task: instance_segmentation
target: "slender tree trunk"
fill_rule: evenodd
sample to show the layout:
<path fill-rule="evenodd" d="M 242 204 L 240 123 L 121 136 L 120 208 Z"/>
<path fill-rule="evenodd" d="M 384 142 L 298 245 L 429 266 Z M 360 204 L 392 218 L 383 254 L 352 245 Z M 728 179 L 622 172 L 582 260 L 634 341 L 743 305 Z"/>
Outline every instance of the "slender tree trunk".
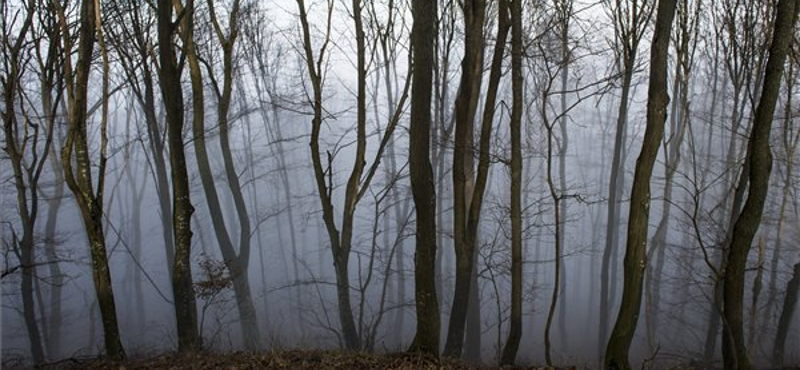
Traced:
<path fill-rule="evenodd" d="M 747 157 L 750 163 L 748 172 L 741 174 L 749 178 L 748 194 L 744 206 L 735 223 L 729 249 L 729 258 L 725 270 L 723 285 L 724 314 L 723 337 L 723 358 L 726 369 L 739 370 L 747 370 L 751 367 L 744 341 L 744 335 L 742 326 L 744 286 L 744 275 L 751 244 L 759 226 L 767 194 L 772 161 L 769 139 L 776 104 L 784 68 L 784 62 L 792 37 L 799 7 L 796 0 L 782 0 L 777 4 L 775 25 L 763 82 L 763 87 L 754 118 L 752 130 L 747 149 Z"/>
<path fill-rule="evenodd" d="M 681 149 L 684 139 L 686 129 L 690 124 L 689 93 L 694 51 L 697 37 L 690 32 L 696 31 L 701 1 L 697 1 L 695 10 L 691 13 L 688 0 L 681 0 L 678 5 L 678 16 L 675 43 L 676 54 L 675 73 L 673 83 L 673 102 L 671 106 L 670 129 L 669 135 L 664 141 L 664 145 L 666 161 L 664 169 L 665 173 L 664 192 L 661 213 L 661 218 L 651 241 L 651 247 L 648 253 L 648 263 L 655 261 L 655 267 L 647 270 L 647 301 L 646 305 L 647 339 L 649 351 L 655 351 L 657 347 L 657 342 L 660 320 L 661 284 L 666 255 L 666 247 L 668 239 L 675 175 L 681 160 Z M 693 13 L 695 18 L 689 18 Z"/>
<path fill-rule="evenodd" d="M 453 160 L 453 230 L 456 261 L 456 280 L 444 352 L 445 356 L 460 357 L 462 353 L 467 315 L 470 300 L 474 259 L 479 216 L 488 167 L 488 152 L 485 153 L 487 161 L 480 160 L 478 179 L 475 179 L 473 164 L 474 151 L 473 144 L 474 123 L 482 76 L 484 40 L 483 24 L 485 19 L 486 5 L 485 0 L 470 0 L 463 3 L 465 38 L 465 50 L 461 65 L 462 72 L 458 95 L 455 104 L 455 128 Z M 483 133 L 487 123 L 485 119 L 481 135 L 480 154 L 484 156 L 484 148 L 489 149 L 489 137 Z M 487 104 L 494 94 L 488 92 L 486 106 L 493 115 L 494 104 Z"/>
<path fill-rule="evenodd" d="M 778 223 L 775 233 L 775 247 L 770 265 L 770 273 L 766 309 L 762 320 L 764 327 L 768 327 L 777 309 L 777 289 L 779 264 L 783 247 L 787 208 L 793 187 L 794 159 L 798 141 L 800 137 L 800 131 L 796 131 L 793 138 L 791 134 L 791 130 L 793 111 L 793 99 L 795 80 L 794 63 L 790 63 L 785 79 L 787 88 L 786 100 L 784 112 L 782 139 L 785 168 L 784 180 L 781 197 L 781 204 L 778 213 Z"/>
<path fill-rule="evenodd" d="M 614 151 L 612 160 L 608 192 L 608 204 L 605 246 L 602 258 L 599 321 L 598 350 L 601 354 L 608 337 L 608 329 L 611 312 L 610 301 L 612 297 L 610 292 L 615 289 L 611 286 L 616 284 L 616 280 L 611 277 L 616 276 L 611 270 L 611 262 L 617 252 L 619 229 L 619 216 L 620 198 L 622 194 L 622 179 L 625 175 L 624 170 L 623 150 L 625 145 L 624 134 L 627 129 L 627 118 L 629 99 L 635 59 L 624 60 L 624 68 L 623 75 L 622 90 L 616 125 Z"/>
<path fill-rule="evenodd" d="M 621 305 L 617 320 L 608 343 L 605 358 L 605 368 L 630 370 L 629 351 L 638 322 L 641 305 L 644 273 L 647 262 L 646 251 L 650 198 L 650 181 L 654 164 L 659 150 L 663 134 L 669 96 L 667 90 L 667 72 L 670 37 L 677 1 L 673 0 L 659 0 L 650 59 L 650 82 L 648 92 L 647 115 L 647 123 L 640 155 L 637 161 L 632 190 L 624 266 L 624 281 Z"/>
<path fill-rule="evenodd" d="M 24 71 L 22 49 L 28 31 L 31 27 L 34 13 L 34 1 L 29 1 L 25 6 L 26 12 L 16 41 L 8 46 L 8 37 L 4 33 L 4 54 L 7 58 L 5 62 L 8 74 L 2 78 L 4 111 L 2 111 L 5 139 L 2 145 L 11 163 L 17 200 L 17 210 L 23 237 L 19 239 L 12 227 L 12 250 L 17 254 L 22 275 L 20 284 L 22 303 L 22 314 L 34 365 L 38 365 L 44 362 L 45 356 L 41 332 L 37 324 L 34 299 L 34 277 L 35 273 L 34 234 L 38 211 L 38 176 L 30 168 L 41 168 L 49 152 L 49 148 L 45 147 L 42 158 L 37 161 L 38 153 L 32 153 L 33 163 L 29 166 L 25 153 L 26 149 L 36 151 L 39 134 L 39 128 L 28 128 L 28 122 L 22 128 L 18 123 L 16 106 L 25 102 L 15 102 L 15 97 L 22 96 L 18 90 Z M 35 140 L 31 149 L 26 145 L 30 139 Z M 8 4 L 1 4 L 4 9 Z M 32 135 L 31 129 L 35 130 Z"/>
<path fill-rule="evenodd" d="M 438 356 L 440 340 L 440 319 L 436 283 L 437 232 L 436 223 L 436 196 L 433 172 L 430 159 L 431 108 L 432 74 L 435 55 L 433 41 L 436 37 L 435 20 L 438 13 L 436 1 L 414 0 L 411 5 L 414 21 L 411 37 L 412 41 L 414 70 L 411 97 L 411 115 L 409 145 L 409 161 L 412 191 L 416 213 L 415 295 L 417 321 L 416 332 L 410 350 Z"/>
<path fill-rule="evenodd" d="M 69 109 L 68 120 L 69 128 L 66 140 L 62 148 L 63 167 L 67 184 L 73 194 L 81 214 L 87 236 L 92 264 L 92 275 L 97 296 L 104 332 L 106 355 L 113 359 L 123 359 L 125 356 L 118 328 L 116 306 L 113 293 L 103 226 L 103 205 L 107 142 L 106 134 L 108 101 L 108 60 L 99 23 L 100 13 L 96 0 L 83 0 L 80 6 L 80 25 L 78 43 L 78 57 L 74 78 L 71 62 L 65 62 Z M 101 151 L 97 171 L 97 181 L 96 190 L 92 178 L 92 165 L 88 145 L 87 114 L 88 82 L 96 39 L 100 41 L 103 60 L 103 109 L 101 127 Z M 59 6 L 58 12 L 64 39 L 64 49 L 67 54 L 71 53 L 72 43 L 64 9 Z"/>
<path fill-rule="evenodd" d="M 172 189 L 172 229 L 175 245 L 175 252 L 172 267 L 172 285 L 178 337 L 178 351 L 189 352 L 199 349 L 200 341 L 197 324 L 197 311 L 191 272 L 191 241 L 192 237 L 191 218 L 195 208 L 191 205 L 189 181 L 183 139 L 184 113 L 184 102 L 180 76 L 173 38 L 177 30 L 177 25 L 173 23 L 173 4 L 171 0 L 158 0 L 158 23 L 159 57 L 161 66 L 159 79 L 166 112 L 167 135 L 170 158 Z M 194 13 L 194 2 L 190 0 L 186 7 L 179 6 L 178 12 L 182 14 L 181 23 L 187 33 L 191 34 Z M 190 54 L 193 47 L 190 37 L 184 36 L 184 45 Z"/>
<path fill-rule="evenodd" d="M 558 145 L 559 193 L 562 199 L 567 192 L 567 164 L 566 160 L 569 147 L 569 139 L 567 127 L 568 114 L 567 97 L 569 69 L 571 61 L 571 52 L 569 48 L 569 38 L 570 22 L 573 15 L 573 0 L 561 0 L 558 5 L 560 27 L 561 57 L 560 77 L 561 81 L 560 103 L 561 117 L 559 121 L 560 137 L 560 145 Z M 568 333 L 566 324 L 568 303 L 566 299 L 567 275 L 565 263 L 561 260 L 560 282 L 559 287 L 562 300 L 558 315 L 559 334 L 562 351 L 568 351 Z M 557 236 L 560 240 L 560 250 L 562 255 L 566 252 L 565 233 L 565 227 L 568 220 L 566 201 L 560 201 L 558 228 L 560 232 Z"/>
<path fill-rule="evenodd" d="M 800 263 L 795 263 L 793 270 L 793 274 L 791 279 L 787 285 L 786 294 L 780 314 L 775 338 L 772 357 L 773 366 L 779 367 L 783 366 L 785 347 L 786 340 L 791 326 L 791 322 L 795 312 L 800 291 Z"/>
<path fill-rule="evenodd" d="M 47 323 L 50 329 L 49 339 L 46 345 L 51 358 L 58 357 L 61 351 L 62 309 L 62 287 L 64 284 L 64 277 L 58 259 L 57 251 L 56 229 L 59 211 L 64 195 L 64 185 L 61 166 L 57 164 L 54 150 L 50 155 L 50 159 L 55 177 L 55 189 L 51 199 L 48 200 L 48 210 L 44 233 L 45 243 L 45 253 L 49 262 L 49 272 L 52 282 L 50 289 L 49 305 L 50 309 L 50 317 Z"/>
<path fill-rule="evenodd" d="M 201 180 L 219 247 L 233 281 L 233 288 L 240 320 L 244 347 L 252 352 L 261 348 L 261 337 L 249 282 L 248 270 L 251 245 L 251 226 L 246 204 L 230 147 L 230 124 L 228 118 L 233 90 L 233 67 L 234 49 L 239 30 L 238 20 L 240 4 L 238 0 L 234 0 L 228 21 L 229 31 L 226 37 L 217 19 L 213 1 L 208 0 L 210 18 L 223 52 L 222 56 L 223 76 L 221 90 L 219 86 L 213 85 L 218 101 L 217 116 L 220 150 L 224 165 L 226 183 L 232 197 L 239 228 L 238 251 L 223 218 L 221 204 L 215 184 L 206 146 L 206 133 L 203 109 L 202 78 L 195 50 L 190 49 L 189 58 L 192 80 L 194 109 L 193 128 L 195 149 Z"/>
<path fill-rule="evenodd" d="M 524 81 L 522 71 L 522 55 L 523 51 L 522 28 L 522 6 L 521 1 L 503 1 L 499 4 L 501 20 L 507 16 L 501 14 L 510 10 L 512 75 L 512 108 L 510 125 L 511 141 L 511 193 L 510 197 L 511 239 L 511 277 L 512 281 L 511 294 L 511 314 L 508 338 L 501 357 L 501 364 L 514 364 L 522 334 L 522 289 L 523 283 L 522 258 L 522 206 L 521 202 L 522 184 L 522 122 Z"/>
<path fill-rule="evenodd" d="M 758 302 L 763 284 L 763 271 L 765 248 L 765 243 L 762 237 L 758 242 L 756 274 L 751 291 L 751 302 L 749 314 L 748 332 L 748 339 L 747 346 L 752 349 L 755 343 L 754 343 L 757 331 L 756 330 L 756 321 L 758 310 Z"/>

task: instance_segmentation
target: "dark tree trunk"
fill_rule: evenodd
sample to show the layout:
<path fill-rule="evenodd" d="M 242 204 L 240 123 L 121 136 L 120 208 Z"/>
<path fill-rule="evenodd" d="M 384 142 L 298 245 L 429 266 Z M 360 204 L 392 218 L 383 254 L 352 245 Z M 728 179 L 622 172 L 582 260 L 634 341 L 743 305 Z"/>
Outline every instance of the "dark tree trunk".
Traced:
<path fill-rule="evenodd" d="M 106 116 L 103 117 L 100 160 L 97 164 L 97 181 L 96 190 L 92 178 L 92 163 L 88 144 L 87 121 L 88 82 L 93 58 L 95 38 L 102 40 L 102 34 L 99 34 L 97 20 L 99 18 L 96 0 L 83 0 L 80 7 L 78 46 L 78 58 L 74 78 L 71 63 L 65 63 L 69 110 L 68 117 L 69 129 L 62 151 L 62 162 L 67 185 L 73 194 L 81 214 L 88 241 L 92 265 L 92 276 L 97 296 L 104 333 L 106 355 L 113 359 L 123 359 L 125 356 L 118 328 L 116 306 L 113 292 L 103 225 L 103 205 L 107 139 L 105 135 Z M 70 54 L 72 47 L 66 16 L 63 8 L 58 8 L 64 39 L 64 50 Z M 107 81 L 104 81 L 104 104 L 107 108 Z M 108 70 L 105 62 L 104 70 Z M 100 51 L 105 55 L 105 50 Z"/>
<path fill-rule="evenodd" d="M 466 321 L 470 298 L 475 249 L 475 240 L 480 212 L 480 204 L 483 197 L 483 189 L 475 183 L 485 182 L 486 174 L 480 167 L 477 182 L 475 178 L 473 165 L 474 151 L 473 145 L 474 123 L 482 76 L 483 64 L 484 35 L 483 28 L 486 10 L 486 0 L 470 0 L 463 3 L 465 50 L 461 65 L 461 77 L 458 94 L 455 103 L 455 128 L 452 170 L 453 186 L 453 229 L 456 264 L 456 280 L 448 327 L 447 339 L 445 343 L 444 356 L 460 357 L 463 349 Z M 489 146 L 489 140 L 481 133 L 481 148 Z M 493 96 L 487 92 L 487 97 Z"/>
<path fill-rule="evenodd" d="M 438 356 L 441 326 L 436 288 L 436 270 L 435 266 L 437 249 L 436 208 L 436 197 L 434 180 L 430 157 L 432 74 L 435 55 L 433 41 L 436 37 L 435 21 L 437 14 L 437 1 L 414 0 L 412 4 L 414 23 L 412 31 L 412 40 L 414 71 L 411 98 L 411 115 L 409 145 L 409 161 L 412 192 L 416 211 L 415 294 L 417 321 L 416 333 L 410 349 Z"/>
<path fill-rule="evenodd" d="M 524 107 L 523 98 L 524 81 L 522 71 L 523 36 L 522 31 L 522 6 L 521 1 L 510 1 L 511 51 L 512 67 L 512 106 L 510 126 L 511 140 L 511 194 L 510 198 L 511 238 L 511 313 L 508 338 L 501 356 L 501 364 L 514 364 L 522 334 L 522 225 L 522 205 L 521 201 L 522 185 L 522 115 Z M 501 21 L 508 16 L 504 13 L 508 12 L 508 1 L 502 0 L 499 13 Z"/>
<path fill-rule="evenodd" d="M 641 305 L 644 271 L 647 263 L 646 252 L 650 198 L 650 181 L 654 164 L 658 153 L 663 135 L 669 96 L 667 90 L 667 72 L 670 37 L 677 1 L 673 0 L 659 0 L 650 59 L 650 80 L 648 92 L 647 115 L 647 123 L 640 155 L 637 160 L 632 190 L 624 264 L 624 283 L 620 310 L 607 347 L 604 365 L 606 369 L 631 369 L 628 358 L 630 348 L 637 326 Z"/>
<path fill-rule="evenodd" d="M 744 341 L 743 324 L 743 305 L 746 264 L 753 239 L 759 227 L 767 194 L 772 163 L 772 157 L 769 140 L 775 108 L 777 101 L 786 57 L 792 38 L 797 16 L 798 5 L 796 0 L 780 0 L 777 6 L 774 28 L 760 99 L 755 112 L 752 130 L 747 149 L 748 171 L 741 176 L 748 176 L 749 182 L 747 199 L 734 225 L 729 247 L 729 256 L 724 275 L 723 286 L 723 356 L 725 368 L 733 370 L 747 370 L 751 367 Z"/>
<path fill-rule="evenodd" d="M 191 216 L 194 211 L 190 198 L 190 188 L 183 139 L 184 113 L 184 103 L 179 70 L 173 40 L 177 25 L 173 24 L 173 3 L 169 0 L 158 0 L 158 26 L 159 54 L 161 70 L 159 78 L 166 112 L 167 132 L 170 161 L 173 198 L 172 209 L 172 228 L 175 245 L 174 261 L 172 267 L 172 283 L 178 338 L 178 350 L 182 352 L 194 351 L 200 347 L 200 341 L 197 326 L 197 312 L 191 272 Z M 191 0 L 182 14 L 182 23 L 187 29 L 191 29 L 194 8 Z"/>
<path fill-rule="evenodd" d="M 798 298 L 800 291 L 800 263 L 795 263 L 792 277 L 787 285 L 786 294 L 778 323 L 778 328 L 774 342 L 773 353 L 773 366 L 779 367 L 783 366 L 785 346 L 791 323 L 797 304 Z"/>

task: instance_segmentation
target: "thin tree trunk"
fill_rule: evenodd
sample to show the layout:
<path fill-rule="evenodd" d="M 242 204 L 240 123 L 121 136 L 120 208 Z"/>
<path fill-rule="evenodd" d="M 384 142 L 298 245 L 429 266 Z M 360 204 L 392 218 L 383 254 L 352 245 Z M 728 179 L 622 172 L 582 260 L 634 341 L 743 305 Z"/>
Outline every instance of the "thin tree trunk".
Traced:
<path fill-rule="evenodd" d="M 610 291 L 614 290 L 612 286 L 616 284 L 616 279 L 611 278 L 613 274 L 611 270 L 611 262 L 617 252 L 619 229 L 619 216 L 620 198 L 622 194 L 622 179 L 624 172 L 623 147 L 625 146 L 624 133 L 627 128 L 627 117 L 630 91 L 633 73 L 633 67 L 635 60 L 625 60 L 623 75 L 622 90 L 616 125 L 615 137 L 608 192 L 608 204 L 605 246 L 602 259 L 599 319 L 599 336 L 597 344 L 599 353 L 603 353 L 604 344 L 608 338 L 608 329 L 611 312 L 610 301 L 612 297 Z"/>
<path fill-rule="evenodd" d="M 632 189 L 624 265 L 624 282 L 620 310 L 606 350 L 605 361 L 605 369 L 631 369 L 628 357 L 630 348 L 637 325 L 641 306 L 644 273 L 647 262 L 646 251 L 650 197 L 650 181 L 654 164 L 659 150 L 667 114 L 666 110 L 669 100 L 667 85 L 668 52 L 672 25 L 677 4 L 677 0 L 659 0 L 650 59 L 650 82 L 648 92 L 647 115 L 647 123 L 640 155 L 637 160 Z"/>
<path fill-rule="evenodd" d="M 193 121 L 193 129 L 195 149 L 201 180 L 219 247 L 227 268 L 231 275 L 245 348 L 250 351 L 261 349 L 261 337 L 250 286 L 248 272 L 251 243 L 251 224 L 238 175 L 234 165 L 230 145 L 229 113 L 233 90 L 233 67 L 234 49 L 239 30 L 238 20 L 240 4 L 238 0 L 234 0 L 228 22 L 230 31 L 225 35 L 217 19 L 213 1 L 207 0 L 212 25 L 222 49 L 223 78 L 221 88 L 215 82 L 214 89 L 218 101 L 217 116 L 220 150 L 224 165 L 226 182 L 230 191 L 239 228 L 238 251 L 223 218 L 221 205 L 215 184 L 206 146 L 206 131 L 203 111 L 202 78 L 197 61 L 198 57 L 193 49 L 188 52 L 192 79 L 193 95 L 199 95 L 193 98 L 195 111 Z M 214 77 L 210 69 L 209 76 Z"/>
<path fill-rule="evenodd" d="M 462 71 L 459 89 L 455 104 L 455 128 L 453 160 L 453 230 L 456 261 L 456 278 L 444 355 L 450 357 L 461 357 L 464 341 L 464 335 L 470 300 L 477 230 L 481 206 L 489 164 L 488 160 L 491 130 L 491 121 L 494 111 L 494 100 L 496 96 L 496 87 L 492 87 L 491 76 L 484 117 L 480 141 L 480 153 L 479 166 L 477 178 L 475 178 L 473 162 L 474 154 L 473 141 L 474 123 L 479 97 L 483 65 L 484 33 L 483 23 L 485 19 L 486 7 L 486 0 L 470 0 L 463 3 L 465 38 L 465 50 L 461 65 Z"/>
<path fill-rule="evenodd" d="M 416 213 L 415 294 L 417 321 L 416 332 L 410 350 L 439 356 L 440 321 L 436 282 L 437 229 L 436 224 L 436 196 L 433 172 L 430 159 L 431 93 L 433 64 L 435 57 L 433 41 L 436 37 L 435 22 L 437 14 L 437 1 L 413 0 L 412 7 L 414 21 L 411 38 L 414 50 L 413 57 L 414 68 L 411 98 L 411 122 L 409 142 L 409 160 L 412 191 Z"/>
<path fill-rule="evenodd" d="M 756 274 L 751 291 L 751 302 L 749 314 L 748 339 L 747 346 L 752 349 L 754 347 L 754 343 L 757 331 L 756 330 L 756 321 L 758 310 L 758 302 L 763 284 L 763 271 L 765 248 L 765 243 L 762 237 L 758 242 L 757 261 Z"/>
<path fill-rule="evenodd" d="M 158 0 L 158 40 L 160 64 L 161 68 L 159 77 L 166 114 L 167 134 L 170 159 L 172 190 L 172 229 L 175 245 L 175 251 L 171 276 L 178 337 L 178 351 L 183 352 L 190 352 L 198 349 L 201 343 L 197 325 L 197 311 L 191 272 L 191 217 L 194 211 L 190 198 L 190 191 L 183 139 L 184 113 L 184 104 L 183 93 L 180 82 L 180 73 L 173 43 L 173 37 L 177 30 L 177 25 L 173 24 L 173 4 L 171 0 Z M 186 31 L 183 39 L 186 50 L 191 55 L 194 48 L 191 35 L 194 14 L 194 2 L 190 0 L 185 9 L 178 3 L 178 12 L 182 14 L 181 25 Z"/>
<path fill-rule="evenodd" d="M 729 259 L 726 265 L 723 283 L 724 316 L 723 335 L 723 358 L 726 369 L 739 370 L 747 370 L 751 367 L 744 341 L 744 335 L 742 326 L 744 285 L 744 273 L 751 244 L 760 224 L 767 193 L 772 161 L 769 139 L 776 104 L 784 68 L 784 63 L 791 39 L 799 7 L 796 0 L 780 0 L 777 6 L 773 36 L 763 81 L 764 85 L 755 114 L 751 135 L 748 143 L 747 154 L 750 163 L 748 172 L 741 175 L 749 178 L 748 196 L 743 208 L 735 223 L 729 249 Z"/>
<path fill-rule="evenodd" d="M 22 128 L 18 123 L 16 108 L 25 102 L 15 102 L 15 96 L 23 96 L 18 90 L 24 71 L 22 49 L 28 31 L 32 26 L 35 2 L 30 1 L 25 5 L 26 11 L 18 36 L 13 44 L 4 46 L 4 54 L 8 57 L 6 64 L 8 75 L 3 78 L 4 111 L 2 112 L 5 138 L 3 148 L 10 158 L 17 200 L 17 210 L 22 230 L 22 236 L 20 240 L 12 228 L 12 249 L 19 260 L 22 275 L 20 284 L 22 303 L 22 314 L 34 365 L 38 365 L 44 362 L 45 356 L 41 333 L 36 318 L 34 298 L 34 278 L 36 261 L 34 254 L 34 234 L 38 211 L 38 174 L 41 170 L 35 171 L 30 169 L 40 169 L 46 161 L 52 136 L 52 129 L 41 159 L 36 160 L 40 153 L 36 153 L 39 135 L 38 125 L 29 129 L 27 121 Z M 25 157 L 26 145 L 33 138 L 32 157 L 34 162 L 30 164 Z M 8 42 L 8 36 L 4 35 L 4 41 Z M 4 9 L 8 4 L 2 4 Z M 20 115 L 27 115 L 24 111 Z"/>
<path fill-rule="evenodd" d="M 567 179 L 566 160 L 569 147 L 569 139 L 567 127 L 568 114 L 567 97 L 569 69 L 571 61 L 571 52 L 569 48 L 569 39 L 570 21 L 573 14 L 573 0 L 562 0 L 557 4 L 558 8 L 560 26 L 561 58 L 560 76 L 561 82 L 560 103 L 561 117 L 559 121 L 560 137 L 560 144 L 558 146 L 559 193 L 562 199 L 567 192 Z M 559 288 L 563 303 L 559 306 L 559 334 L 562 351 L 568 351 L 568 333 L 566 325 L 568 303 L 566 299 L 567 275 L 565 264 L 562 260 L 561 265 Z M 568 220 L 566 201 L 560 201 L 558 228 L 560 232 L 556 237 L 560 239 L 560 246 L 559 250 L 562 254 L 566 252 L 565 235 L 565 227 Z"/>
<path fill-rule="evenodd" d="M 778 323 L 777 330 L 774 342 L 772 364 L 777 367 L 781 367 L 783 365 L 786 340 L 790 329 L 792 318 L 794 315 L 800 291 L 800 263 L 795 263 L 793 270 L 793 275 L 787 286 L 786 294 Z"/>
<path fill-rule="evenodd" d="M 521 202 L 522 184 L 522 129 L 523 96 L 524 82 L 522 68 L 523 38 L 522 31 L 522 5 L 520 1 L 503 1 L 499 4 L 501 20 L 507 18 L 503 13 L 509 11 L 508 6 L 510 4 L 510 11 L 512 75 L 512 108 L 510 125 L 511 141 L 511 184 L 510 207 L 511 229 L 511 314 L 508 338 L 502 352 L 501 363 L 506 364 L 514 364 L 522 334 L 522 289 L 523 285 L 522 254 L 522 206 Z"/>
<path fill-rule="evenodd" d="M 68 120 L 69 128 L 66 140 L 62 148 L 62 163 L 67 184 L 73 194 L 80 211 L 87 236 L 92 264 L 92 274 L 103 325 L 106 355 L 113 359 L 123 359 L 125 355 L 118 328 L 116 307 L 111 280 L 105 237 L 103 227 L 103 204 L 106 160 L 108 139 L 106 135 L 108 106 L 108 59 L 99 22 L 100 10 L 97 0 L 83 0 L 80 6 L 80 25 L 78 43 L 78 58 L 74 78 L 71 62 L 65 62 L 69 109 Z M 88 82 L 93 56 L 95 39 L 99 41 L 103 63 L 103 104 L 101 122 L 101 143 L 100 158 L 97 171 L 97 186 L 93 185 L 90 154 L 88 144 L 87 113 Z M 58 4 L 59 19 L 61 23 L 65 53 L 70 54 L 72 49 L 72 42 L 64 9 Z"/>
<path fill-rule="evenodd" d="M 47 323 L 50 329 L 49 339 L 46 345 L 51 358 L 58 357 L 61 351 L 62 309 L 62 287 L 64 284 L 64 276 L 61 269 L 56 250 L 58 245 L 56 234 L 56 229 L 59 211 L 64 195 L 64 184 L 61 167 L 56 159 L 55 150 L 50 153 L 50 160 L 55 177 L 54 183 L 55 187 L 52 197 L 47 201 L 48 209 L 44 232 L 45 244 L 45 251 L 49 264 L 49 272 L 52 282 L 50 289 L 49 305 L 50 309 L 50 317 Z"/>

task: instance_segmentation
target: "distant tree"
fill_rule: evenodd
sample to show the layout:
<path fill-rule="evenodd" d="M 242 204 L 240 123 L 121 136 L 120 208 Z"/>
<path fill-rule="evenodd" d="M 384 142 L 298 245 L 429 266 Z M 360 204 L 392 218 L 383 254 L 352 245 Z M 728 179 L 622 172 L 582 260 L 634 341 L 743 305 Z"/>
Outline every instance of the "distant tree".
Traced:
<path fill-rule="evenodd" d="M 217 15 L 218 4 L 211 0 L 207 1 L 211 26 L 219 46 L 222 50 L 222 77 L 221 81 L 216 77 L 213 68 L 207 63 L 208 76 L 211 81 L 212 91 L 217 99 L 217 125 L 219 129 L 219 144 L 224 166 L 225 182 L 232 196 L 239 228 L 239 237 L 234 239 L 231 235 L 232 231 L 226 226 L 206 144 L 208 133 L 202 111 L 195 111 L 193 119 L 194 146 L 203 190 L 217 241 L 225 263 L 230 272 L 239 315 L 243 338 L 243 342 L 248 350 L 256 350 L 261 348 L 261 336 L 248 276 L 251 248 L 252 228 L 249 214 L 231 149 L 230 138 L 231 125 L 230 114 L 236 65 L 236 43 L 239 36 L 242 5 L 239 0 L 234 0 L 226 23 L 228 29 L 224 30 Z M 199 71 L 192 74 L 193 85 L 201 85 Z M 190 63 L 198 56 L 189 55 Z M 195 104 L 203 102 L 200 96 Z M 234 246 L 238 239 L 238 249 Z"/>
<path fill-rule="evenodd" d="M 468 309 L 470 306 L 475 258 L 477 229 L 485 185 L 488 174 L 488 165 L 479 168 L 479 173 L 475 175 L 474 162 L 474 123 L 478 104 L 483 73 L 484 39 L 484 22 L 486 18 L 486 0 L 468 0 L 461 3 L 464 25 L 464 52 L 461 64 L 461 74 L 458 92 L 455 102 L 455 126 L 452 171 L 453 191 L 453 236 L 456 259 L 456 280 L 448 327 L 448 332 L 443 355 L 454 357 L 461 357 Z M 489 137 L 483 137 L 485 132 L 481 129 L 481 147 L 488 149 L 490 142 Z M 471 355 L 477 355 L 472 350 Z M 479 306 L 476 301 L 472 304 Z"/>
<path fill-rule="evenodd" d="M 2 34 L 4 64 L 2 81 L 4 109 L 2 113 L 4 134 L 3 150 L 8 154 L 13 174 L 13 181 L 16 190 L 17 208 L 22 234 L 21 239 L 13 231 L 11 245 L 18 259 L 22 277 L 20 286 L 22 299 L 22 312 L 34 365 L 40 365 L 45 359 L 42 337 L 36 318 L 34 303 L 35 253 L 35 225 L 38 218 L 39 203 L 39 180 L 47 160 L 52 142 L 54 125 L 52 121 L 45 125 L 25 108 L 26 95 L 21 85 L 26 71 L 29 36 L 32 32 L 36 4 L 35 0 L 31 0 L 23 4 L 20 13 L 12 14 L 8 3 L 4 2 L 0 5 L 3 17 Z M 21 15 L 20 23 L 7 24 Z M 10 34 L 15 27 L 19 27 L 16 35 Z M 43 112 L 47 116 L 50 112 Z"/>
<path fill-rule="evenodd" d="M 676 177 L 680 165 L 682 148 L 686 131 L 691 123 L 690 98 L 690 85 L 692 81 L 695 56 L 698 43 L 702 1 L 679 0 L 678 5 L 676 27 L 673 40 L 675 47 L 675 61 L 672 90 L 672 99 L 669 117 L 669 134 L 663 136 L 662 145 L 665 151 L 663 200 L 661 210 L 661 218 L 651 239 L 647 257 L 648 263 L 654 265 L 646 270 L 645 292 L 646 298 L 645 308 L 648 349 L 655 351 L 657 334 L 659 327 L 661 292 L 670 222 L 675 217 L 671 213 Z"/>
<path fill-rule="evenodd" d="M 333 154 L 327 151 L 328 168 L 323 167 L 320 143 L 320 135 L 324 117 L 323 84 L 326 72 L 324 68 L 331 41 L 331 29 L 334 4 L 334 0 L 328 0 L 324 40 L 316 54 L 311 39 L 311 32 L 305 0 L 297 0 L 301 30 L 302 54 L 305 60 L 313 95 L 308 98 L 313 112 L 311 127 L 310 149 L 316 187 L 322 210 L 322 216 L 330 244 L 335 270 L 338 307 L 344 345 L 348 350 L 360 350 L 363 344 L 359 328 L 357 328 L 351 304 L 350 291 L 349 261 L 353 244 L 355 214 L 358 203 L 366 193 L 377 170 L 386 148 L 389 139 L 393 134 L 400 117 L 398 113 L 406 103 L 408 87 L 393 110 L 396 114 L 392 116 L 383 133 L 373 161 L 367 167 L 366 154 L 367 138 L 366 91 L 368 52 L 362 14 L 364 3 L 360 0 L 353 0 L 351 5 L 352 17 L 355 32 L 357 85 L 356 92 L 356 148 L 353 165 L 344 190 L 344 200 L 340 226 L 337 225 L 333 203 Z"/>
<path fill-rule="evenodd" d="M 792 277 L 787 284 L 786 294 L 778 323 L 778 329 L 775 336 L 772 359 L 773 365 L 778 367 L 783 366 L 784 356 L 787 336 L 788 336 L 792 322 L 792 318 L 797 309 L 798 296 L 800 293 L 800 262 L 794 264 Z"/>

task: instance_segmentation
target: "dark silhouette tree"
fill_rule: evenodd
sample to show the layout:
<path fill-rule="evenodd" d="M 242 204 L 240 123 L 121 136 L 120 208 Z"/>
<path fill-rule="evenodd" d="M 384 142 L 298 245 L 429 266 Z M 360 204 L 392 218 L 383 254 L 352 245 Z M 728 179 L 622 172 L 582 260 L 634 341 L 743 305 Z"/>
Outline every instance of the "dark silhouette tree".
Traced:
<path fill-rule="evenodd" d="M 415 284 L 415 304 L 417 316 L 417 330 L 410 350 L 438 356 L 441 326 L 436 288 L 436 255 L 437 251 L 436 206 L 436 193 L 430 155 L 432 80 L 435 54 L 433 41 L 436 37 L 435 21 L 437 14 L 437 1 L 413 0 L 412 7 L 414 22 L 411 36 L 413 55 L 413 82 L 411 94 L 411 114 L 409 144 L 409 159 L 411 186 L 416 211 Z"/>
<path fill-rule="evenodd" d="M 641 307 L 644 273 L 647 263 L 647 244 L 650 198 L 650 182 L 655 161 L 659 151 L 667 115 L 667 107 L 669 102 L 667 73 L 670 38 L 677 0 L 659 0 L 650 58 L 650 79 L 648 91 L 646 128 L 640 154 L 637 160 L 632 188 L 630 211 L 628 221 L 626 249 L 624 264 L 624 283 L 619 313 L 607 347 L 604 361 L 606 369 L 613 370 L 620 369 L 627 370 L 631 369 L 628 357 L 630 348 L 637 326 Z"/>
<path fill-rule="evenodd" d="M 787 53 L 793 38 L 799 4 L 797 0 L 780 0 L 776 9 L 776 16 L 770 49 L 763 80 L 763 86 L 754 117 L 745 160 L 749 164 L 742 176 L 746 176 L 748 181 L 746 201 L 734 224 L 728 251 L 728 260 L 724 270 L 723 287 L 723 357 L 725 368 L 733 370 L 749 370 L 751 366 L 746 347 L 743 329 L 743 306 L 746 264 L 753 240 L 760 225 L 768 190 L 772 163 L 772 155 L 770 145 L 770 135 Z"/>

